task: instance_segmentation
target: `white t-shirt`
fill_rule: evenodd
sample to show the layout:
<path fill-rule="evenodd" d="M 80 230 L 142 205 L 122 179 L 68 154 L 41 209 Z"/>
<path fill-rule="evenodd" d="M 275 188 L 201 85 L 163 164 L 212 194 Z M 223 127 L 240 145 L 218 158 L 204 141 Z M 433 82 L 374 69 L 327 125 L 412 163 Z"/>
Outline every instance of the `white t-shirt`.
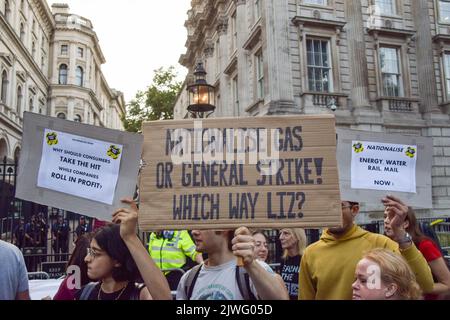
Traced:
<path fill-rule="evenodd" d="M 236 258 L 226 263 L 218 266 L 211 266 L 203 265 L 196 280 L 192 294 L 191 300 L 242 300 L 244 299 L 240 292 L 236 279 Z M 191 270 L 182 276 L 178 286 L 176 298 L 178 300 L 187 300 L 187 294 L 185 291 L 185 282 Z M 275 276 L 273 270 L 265 262 L 258 261 L 267 271 Z M 255 286 L 250 278 L 250 289 L 255 296 L 258 297 Z"/>

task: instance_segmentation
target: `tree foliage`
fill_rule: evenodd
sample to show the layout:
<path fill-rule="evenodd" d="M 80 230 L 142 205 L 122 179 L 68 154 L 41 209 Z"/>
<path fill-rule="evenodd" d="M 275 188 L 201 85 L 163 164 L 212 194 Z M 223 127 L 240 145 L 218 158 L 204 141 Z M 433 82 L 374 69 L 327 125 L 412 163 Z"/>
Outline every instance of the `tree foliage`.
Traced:
<path fill-rule="evenodd" d="M 173 119 L 173 107 L 176 101 L 176 99 L 182 87 L 182 82 L 176 80 L 176 73 L 173 66 L 166 69 L 162 67 L 154 71 L 155 73 L 151 84 L 146 91 L 138 91 L 134 99 L 126 106 L 126 114 L 122 119 L 125 129 L 130 132 L 141 132 L 142 121 Z"/>

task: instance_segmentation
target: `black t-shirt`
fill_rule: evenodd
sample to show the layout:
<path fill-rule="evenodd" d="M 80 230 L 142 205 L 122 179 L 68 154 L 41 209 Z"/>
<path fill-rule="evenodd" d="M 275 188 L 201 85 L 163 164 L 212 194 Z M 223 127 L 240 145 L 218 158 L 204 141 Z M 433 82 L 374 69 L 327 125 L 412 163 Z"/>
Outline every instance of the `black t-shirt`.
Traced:
<path fill-rule="evenodd" d="M 298 300 L 299 274 L 301 257 L 302 256 L 298 255 L 293 257 L 287 257 L 287 259 L 283 259 L 281 263 L 280 273 L 285 283 L 291 300 Z"/>
<path fill-rule="evenodd" d="M 112 293 L 106 293 L 102 291 L 99 296 L 99 293 L 101 284 L 100 282 L 95 285 L 87 300 L 139 300 L 140 290 L 142 290 L 145 286 L 131 282 L 129 282 L 126 288 L 125 288 L 122 293 L 122 289 Z M 76 292 L 75 296 L 75 300 L 80 300 L 81 295 L 86 286 Z"/>

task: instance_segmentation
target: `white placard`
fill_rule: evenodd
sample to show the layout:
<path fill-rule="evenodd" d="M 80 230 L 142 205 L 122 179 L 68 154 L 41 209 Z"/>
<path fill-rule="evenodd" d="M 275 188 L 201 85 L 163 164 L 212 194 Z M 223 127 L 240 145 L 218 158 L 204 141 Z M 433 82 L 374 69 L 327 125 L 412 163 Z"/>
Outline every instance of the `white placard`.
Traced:
<path fill-rule="evenodd" d="M 416 145 L 407 145 L 353 140 L 351 147 L 352 158 L 351 159 L 351 189 L 367 189 L 416 193 L 416 161 L 418 154 Z"/>
<path fill-rule="evenodd" d="M 45 188 L 99 202 L 112 205 L 118 178 L 123 149 L 122 145 L 79 136 L 49 129 L 44 130 L 42 153 L 37 182 L 38 187 Z"/>

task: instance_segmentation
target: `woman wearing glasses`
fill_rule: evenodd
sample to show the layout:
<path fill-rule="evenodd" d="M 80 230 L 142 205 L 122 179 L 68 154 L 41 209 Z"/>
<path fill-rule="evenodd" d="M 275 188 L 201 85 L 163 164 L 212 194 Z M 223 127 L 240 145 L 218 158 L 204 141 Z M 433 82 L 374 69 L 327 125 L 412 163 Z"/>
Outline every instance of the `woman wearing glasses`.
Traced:
<path fill-rule="evenodd" d="M 89 278 L 96 281 L 85 286 L 76 295 L 75 300 L 139 300 L 162 299 L 171 299 L 171 293 L 166 279 L 150 257 L 137 236 L 135 232 L 137 221 L 137 207 L 131 199 L 125 199 L 121 202 L 129 204 L 131 208 L 120 208 L 113 215 L 113 223 L 105 226 L 96 231 L 88 249 L 88 253 L 85 258 L 88 267 L 87 271 Z M 134 281 L 142 278 L 145 284 L 139 284 Z"/>

